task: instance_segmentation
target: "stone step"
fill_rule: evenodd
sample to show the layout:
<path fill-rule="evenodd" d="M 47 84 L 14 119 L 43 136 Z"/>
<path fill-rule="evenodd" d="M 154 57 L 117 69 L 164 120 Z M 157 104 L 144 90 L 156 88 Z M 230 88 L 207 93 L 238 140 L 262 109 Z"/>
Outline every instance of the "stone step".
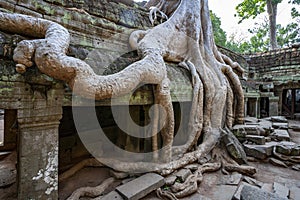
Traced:
<path fill-rule="evenodd" d="M 137 200 L 145 196 L 155 190 L 159 188 L 165 184 L 164 178 L 161 176 L 157 174 L 153 173 L 148 173 L 135 179 L 123 185 L 117 187 L 116 190 L 124 199 L 129 200 Z"/>
<path fill-rule="evenodd" d="M 268 192 L 273 193 L 273 184 L 269 183 L 264 183 L 261 188 L 263 190 Z"/>

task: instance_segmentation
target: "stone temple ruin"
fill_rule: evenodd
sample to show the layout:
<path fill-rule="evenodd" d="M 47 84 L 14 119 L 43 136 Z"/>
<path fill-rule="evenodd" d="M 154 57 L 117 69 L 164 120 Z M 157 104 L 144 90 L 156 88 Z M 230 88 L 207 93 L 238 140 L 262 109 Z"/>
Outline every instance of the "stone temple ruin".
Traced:
<path fill-rule="evenodd" d="M 210 160 L 209 156 L 175 171 L 173 174 L 164 177 L 155 173 L 135 174 L 114 171 L 107 168 L 93 169 L 97 164 L 90 160 L 92 152 L 87 149 L 78 132 L 88 135 L 95 132 L 98 128 L 99 124 L 95 125 L 91 113 L 95 113 L 105 135 L 118 147 L 129 152 L 144 153 L 153 151 L 153 140 L 148 137 L 136 137 L 129 135 L 118 126 L 117 120 L 121 121 L 126 130 L 132 130 L 131 120 L 128 116 L 128 112 L 135 123 L 144 127 L 152 120 L 149 114 L 151 107 L 155 102 L 153 85 L 147 84 L 140 87 L 131 94 L 102 100 L 92 101 L 73 93 L 66 83 L 48 76 L 35 67 L 28 68 L 24 74 L 17 73 L 13 56 L 18 43 L 23 40 L 36 39 L 0 28 L 0 183 L 0 199 L 68 199 L 80 199 L 71 193 L 81 187 L 94 187 L 100 183 L 112 186 L 96 195 L 84 194 L 99 199 L 153 199 L 158 198 L 173 199 L 180 198 L 168 190 L 176 185 L 183 183 L 197 172 L 197 166 Z M 250 55 L 239 55 L 221 47 L 217 49 L 232 60 L 238 62 L 245 72 L 246 79 L 241 79 L 244 96 L 244 105 L 245 123 L 232 126 L 232 132 L 243 145 L 249 164 L 258 168 L 257 176 L 251 177 L 237 173 L 221 175 L 223 172 L 205 174 L 197 192 L 185 199 L 296 199 L 300 197 L 300 125 L 296 123 L 300 116 L 300 46 L 295 45 L 288 48 Z M 130 1 L 90 1 L 78 0 L 74 1 L 56 0 L 33 1 L 23 0 L 0 1 L 0 13 L 18 13 L 49 20 L 60 24 L 68 30 L 71 36 L 70 46 L 67 51 L 68 56 L 78 58 L 89 64 L 98 75 L 114 74 L 141 59 L 139 54 L 129 46 L 128 39 L 134 30 L 147 30 L 153 26 L 149 19 L 149 11 L 138 4 Z M 181 145 L 189 139 L 186 133 L 190 122 L 188 118 L 193 98 L 193 89 L 192 76 L 186 68 L 178 67 L 178 63 L 167 62 L 167 75 L 169 80 L 174 116 L 176 136 L 172 145 Z M 265 180 L 263 167 L 269 167 L 275 165 L 274 173 L 287 172 Z M 84 174 L 78 180 L 72 169 L 77 168 L 90 167 L 93 175 Z M 101 144 L 102 154 L 111 153 L 111 147 Z M 80 113 L 82 117 L 78 125 L 73 113 Z M 98 148 L 99 144 L 91 138 L 88 142 Z M 163 140 L 160 135 L 157 146 L 162 146 Z M 117 110 L 119 116 L 114 116 L 113 109 Z M 95 181 L 95 174 L 99 174 L 99 180 Z M 234 146 L 227 143 L 227 150 Z M 154 25 L 161 24 L 159 19 Z M 146 130 L 142 134 L 147 135 Z"/>

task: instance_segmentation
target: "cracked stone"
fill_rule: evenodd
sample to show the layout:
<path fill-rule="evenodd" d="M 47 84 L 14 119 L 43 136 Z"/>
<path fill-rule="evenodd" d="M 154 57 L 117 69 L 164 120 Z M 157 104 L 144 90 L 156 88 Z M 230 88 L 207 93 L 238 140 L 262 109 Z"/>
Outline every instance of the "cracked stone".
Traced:
<path fill-rule="evenodd" d="M 265 144 L 266 141 L 264 136 L 251 135 L 247 135 L 246 138 L 247 140 L 255 143 L 256 144 L 262 145 Z"/>
<path fill-rule="evenodd" d="M 290 136 L 287 130 L 274 130 L 273 135 L 272 133 L 271 138 L 273 138 L 280 141 L 290 141 Z"/>
<path fill-rule="evenodd" d="M 117 187 L 116 190 L 123 198 L 130 200 L 137 200 L 145 196 L 155 190 L 159 188 L 165 184 L 164 178 L 161 176 L 157 174 L 153 173 L 148 173 L 135 179 L 123 185 Z"/>
<path fill-rule="evenodd" d="M 273 128 L 278 129 L 288 130 L 288 123 L 273 123 L 272 126 Z"/>
<path fill-rule="evenodd" d="M 246 185 L 242 188 L 241 195 L 241 199 L 246 200 L 254 200 L 258 199 L 273 200 L 287 200 L 287 198 L 280 197 L 278 194 L 268 192 L 261 189 L 257 187 L 248 185 Z"/>

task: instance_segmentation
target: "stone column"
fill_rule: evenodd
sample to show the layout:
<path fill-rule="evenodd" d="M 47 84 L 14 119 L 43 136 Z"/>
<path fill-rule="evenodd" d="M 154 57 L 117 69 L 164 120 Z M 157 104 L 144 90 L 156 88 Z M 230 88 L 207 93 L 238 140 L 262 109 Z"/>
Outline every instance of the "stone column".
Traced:
<path fill-rule="evenodd" d="M 245 97 L 244 104 L 244 113 L 245 117 L 248 115 L 247 111 L 248 113 L 247 107 L 248 103 L 248 99 L 249 98 Z"/>
<path fill-rule="evenodd" d="M 278 116 L 279 108 L 279 97 L 269 97 L 269 116 Z"/>
<path fill-rule="evenodd" d="M 40 86 L 40 88 L 35 88 L 31 97 L 25 104 L 23 108 L 18 110 L 19 137 L 18 162 L 18 199 L 58 199 L 58 144 L 59 138 L 58 131 L 59 121 L 62 116 L 62 100 L 64 91 L 62 87 L 58 86 L 55 86 L 49 89 L 45 86 Z"/>

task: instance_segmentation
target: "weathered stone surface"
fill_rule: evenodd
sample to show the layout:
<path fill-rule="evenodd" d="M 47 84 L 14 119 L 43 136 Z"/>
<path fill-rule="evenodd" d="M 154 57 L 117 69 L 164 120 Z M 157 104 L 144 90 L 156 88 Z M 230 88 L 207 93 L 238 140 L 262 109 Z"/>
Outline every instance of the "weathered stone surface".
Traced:
<path fill-rule="evenodd" d="M 290 136 L 287 130 L 274 130 L 273 135 L 272 133 L 271 138 L 276 139 L 274 140 L 285 141 L 290 141 Z"/>
<path fill-rule="evenodd" d="M 123 185 L 117 187 L 116 190 L 124 199 L 133 200 L 137 200 L 145 196 L 154 190 L 155 190 L 164 185 L 165 182 L 163 177 L 157 174 L 153 173 L 148 173 L 133 180 Z"/>
<path fill-rule="evenodd" d="M 288 130 L 288 123 L 273 123 L 272 126 L 273 128 L 278 129 Z"/>
<path fill-rule="evenodd" d="M 246 122 L 244 123 L 253 123 L 251 124 L 255 123 L 258 123 L 258 119 L 254 117 L 250 117 L 249 116 L 245 117 L 244 121 Z"/>
<path fill-rule="evenodd" d="M 264 183 L 261 188 L 261 189 L 271 193 L 273 193 L 273 184 L 269 183 Z"/>
<path fill-rule="evenodd" d="M 165 184 L 169 186 L 174 184 L 177 178 L 175 175 L 171 175 L 165 178 Z"/>
<path fill-rule="evenodd" d="M 241 182 L 241 183 L 238 188 L 234 194 L 233 198 L 231 199 L 236 200 L 240 200 L 241 198 L 241 192 L 244 186 L 246 185 L 250 186 L 251 185 L 245 182 Z"/>
<path fill-rule="evenodd" d="M 192 174 L 191 170 L 183 168 L 184 169 L 181 169 L 177 172 L 174 174 L 181 182 L 184 182 L 187 178 L 189 176 Z"/>
<path fill-rule="evenodd" d="M 279 195 L 279 196 L 284 198 L 288 198 L 289 194 L 289 188 L 288 188 L 283 185 L 276 182 L 274 182 L 273 187 L 274 192 Z"/>
<path fill-rule="evenodd" d="M 260 122 L 259 127 L 265 131 L 260 134 L 260 135 L 267 136 L 269 136 L 274 130 L 273 126 L 272 128 L 272 123 L 267 121 L 262 123 L 261 124 Z"/>
<path fill-rule="evenodd" d="M 114 191 L 111 192 L 102 197 L 95 198 L 95 200 L 124 200 L 124 198 L 122 198 L 122 197 L 118 192 Z"/>
<path fill-rule="evenodd" d="M 294 131 L 299 132 L 300 130 L 300 125 L 292 125 L 288 127 Z"/>
<path fill-rule="evenodd" d="M 293 187 L 290 188 L 289 198 L 292 200 L 298 200 L 300 196 L 300 188 L 298 187 L 293 186 Z"/>
<path fill-rule="evenodd" d="M 243 176 L 243 181 L 250 184 L 251 185 L 255 186 L 262 187 L 263 183 L 262 182 L 248 176 Z"/>
<path fill-rule="evenodd" d="M 251 135 L 247 135 L 246 138 L 247 141 L 250 141 L 255 143 L 256 144 L 262 145 L 265 144 L 266 141 L 264 136 Z"/>
<path fill-rule="evenodd" d="M 270 158 L 269 161 L 270 163 L 276 166 L 284 167 L 287 168 L 288 166 L 283 162 L 279 160 L 274 158 Z"/>
<path fill-rule="evenodd" d="M 268 192 L 261 189 L 257 187 L 253 186 L 246 185 L 242 188 L 241 195 L 241 200 L 259 200 L 257 199 L 264 200 L 287 200 L 287 198 L 280 197 L 278 194 Z"/>
<path fill-rule="evenodd" d="M 272 116 L 271 119 L 272 122 L 286 123 L 289 121 L 283 116 Z"/>
<path fill-rule="evenodd" d="M 228 132 L 223 134 L 222 137 L 222 141 L 226 146 L 227 151 L 230 155 L 236 162 L 240 164 L 243 164 L 247 163 L 246 153 L 245 152 L 242 145 L 236 137 L 233 136 L 235 135 L 231 132 L 229 130 Z"/>
<path fill-rule="evenodd" d="M 16 182 L 17 171 L 13 164 L 9 163 L 10 164 L 4 163 L 0 163 L 0 188 L 3 187 L 7 186 L 15 182 Z"/>
<path fill-rule="evenodd" d="M 246 156 L 250 156 L 255 158 L 262 159 L 262 160 L 267 158 L 267 154 L 264 148 L 262 148 L 256 145 L 252 145 L 244 144 L 245 153 L 248 155 Z"/>
<path fill-rule="evenodd" d="M 234 127 L 233 125 L 232 131 L 236 137 L 245 137 L 247 134 L 252 135 L 260 135 L 260 133 L 258 129 L 258 126 L 256 125 L 235 125 Z"/>
<path fill-rule="evenodd" d="M 293 156 L 298 156 L 299 154 L 299 152 L 300 146 L 293 142 L 281 141 L 283 142 L 278 143 L 275 148 L 276 152 L 280 153 L 284 155 L 292 155 L 293 153 Z"/>

